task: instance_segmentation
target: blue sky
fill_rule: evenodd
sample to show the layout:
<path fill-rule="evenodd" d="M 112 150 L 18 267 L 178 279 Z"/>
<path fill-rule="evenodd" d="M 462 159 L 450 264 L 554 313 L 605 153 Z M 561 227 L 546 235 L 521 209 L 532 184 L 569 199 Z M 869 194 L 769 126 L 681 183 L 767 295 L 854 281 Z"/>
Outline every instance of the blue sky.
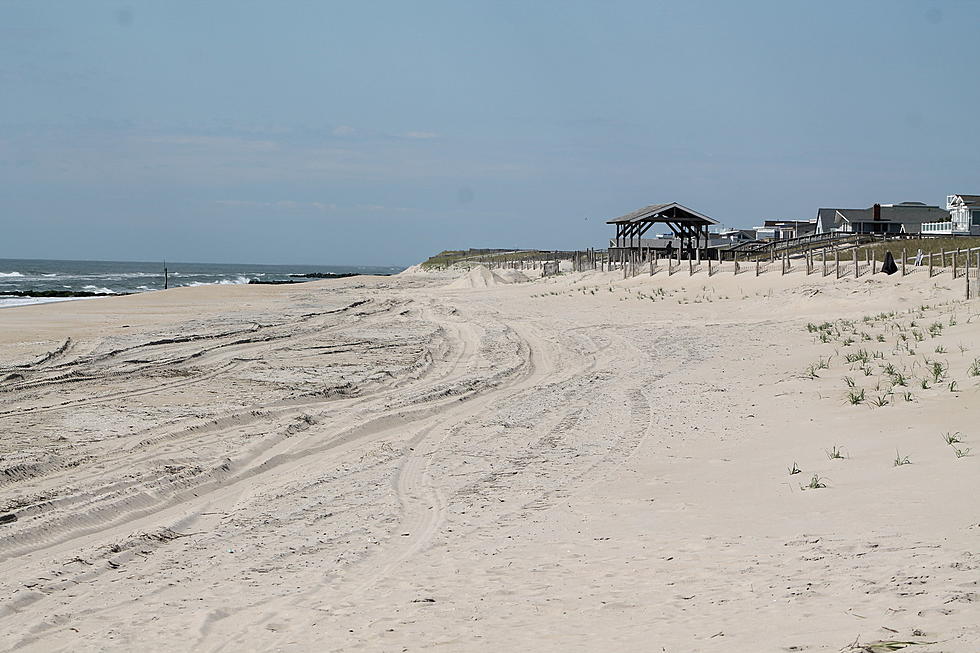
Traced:
<path fill-rule="evenodd" d="M 820 206 L 858 207 L 909 200 L 942 203 L 948 193 L 980 193 L 980 2 L 928 0 L 677 2 L 73 2 L 0 1 L 0 257 L 341 264 L 409 264 L 446 247 L 600 247 L 611 231 L 603 221 L 653 202 L 678 201 L 732 226 L 751 226 L 766 218 L 812 218 Z"/>

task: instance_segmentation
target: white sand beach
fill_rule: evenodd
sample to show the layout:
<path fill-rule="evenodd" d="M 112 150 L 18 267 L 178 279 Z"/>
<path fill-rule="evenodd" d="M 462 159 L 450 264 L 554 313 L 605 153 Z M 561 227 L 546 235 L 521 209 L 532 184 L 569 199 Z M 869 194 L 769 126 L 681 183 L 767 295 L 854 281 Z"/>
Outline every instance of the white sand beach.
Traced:
<path fill-rule="evenodd" d="M 0 649 L 23 651 L 773 651 L 882 651 L 873 643 L 906 642 L 915 653 L 976 652 L 980 643 L 980 406 L 978 398 L 980 303 L 963 301 L 963 280 L 924 274 L 839 279 L 792 274 L 642 275 L 624 281 L 621 272 L 582 272 L 526 281 L 516 270 L 429 274 L 417 269 L 397 277 L 363 277 L 281 286 L 209 286 L 2 310 L 0 329 Z"/>

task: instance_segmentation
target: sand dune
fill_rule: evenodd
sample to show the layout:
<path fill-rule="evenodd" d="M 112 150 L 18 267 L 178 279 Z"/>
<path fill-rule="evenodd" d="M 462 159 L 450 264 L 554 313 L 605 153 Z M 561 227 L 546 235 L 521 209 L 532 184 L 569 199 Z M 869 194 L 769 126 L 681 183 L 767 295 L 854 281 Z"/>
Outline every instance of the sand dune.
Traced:
<path fill-rule="evenodd" d="M 482 265 L 477 265 L 464 272 L 456 279 L 450 282 L 447 287 L 451 289 L 462 289 L 487 288 L 503 284 L 523 283 L 530 279 L 521 271 L 514 269 L 501 269 L 491 270 Z"/>
<path fill-rule="evenodd" d="M 235 651 L 462 650 L 857 651 L 879 640 L 915 641 L 912 651 L 976 651 L 980 636 L 977 491 L 980 305 L 961 301 L 962 281 L 923 275 L 832 280 L 801 275 L 646 275 L 624 280 L 620 273 L 576 273 L 522 283 L 518 273 L 476 267 L 454 281 L 419 271 L 391 278 L 355 278 L 276 287 L 207 287 L 4 310 L 0 324 L 0 521 L 0 649 L 25 651 L 168 650 Z"/>

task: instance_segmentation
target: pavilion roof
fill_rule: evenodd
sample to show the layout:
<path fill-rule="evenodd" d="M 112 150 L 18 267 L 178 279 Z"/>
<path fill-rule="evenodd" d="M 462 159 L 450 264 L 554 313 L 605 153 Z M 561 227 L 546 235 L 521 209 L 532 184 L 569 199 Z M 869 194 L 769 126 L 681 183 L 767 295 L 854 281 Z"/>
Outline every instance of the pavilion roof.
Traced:
<path fill-rule="evenodd" d="M 662 222 L 685 223 L 703 225 L 717 225 L 718 221 L 674 202 L 663 204 L 655 204 L 647 206 L 622 216 L 607 221 L 608 224 L 651 223 Z"/>

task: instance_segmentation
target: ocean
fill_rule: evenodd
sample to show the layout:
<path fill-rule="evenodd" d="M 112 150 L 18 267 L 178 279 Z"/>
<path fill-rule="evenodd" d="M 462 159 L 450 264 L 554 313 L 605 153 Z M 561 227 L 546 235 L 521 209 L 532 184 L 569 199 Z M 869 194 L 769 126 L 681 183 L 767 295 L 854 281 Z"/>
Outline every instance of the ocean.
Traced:
<path fill-rule="evenodd" d="M 158 262 L 37 260 L 33 259 L 0 259 L 0 308 L 80 298 L 13 296 L 11 294 L 56 291 L 114 294 L 137 293 L 164 289 L 164 263 Z M 393 274 L 401 271 L 403 267 L 302 265 L 219 264 L 167 262 L 170 287 L 208 285 L 213 284 L 247 284 L 251 280 L 272 281 L 305 280 L 291 275 L 316 274 Z"/>

